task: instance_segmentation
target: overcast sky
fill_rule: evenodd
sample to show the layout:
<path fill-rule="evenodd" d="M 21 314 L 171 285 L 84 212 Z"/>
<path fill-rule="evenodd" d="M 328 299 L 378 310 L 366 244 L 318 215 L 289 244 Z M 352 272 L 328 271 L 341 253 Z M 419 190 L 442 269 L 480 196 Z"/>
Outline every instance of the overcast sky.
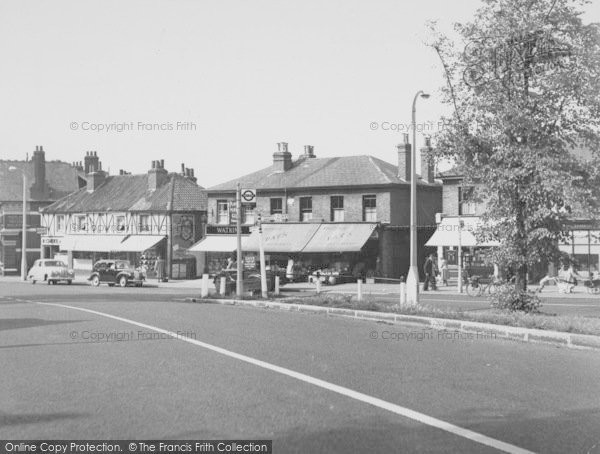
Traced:
<path fill-rule="evenodd" d="M 419 101 L 417 122 L 425 128 L 436 128 L 442 111 L 436 94 L 443 81 L 437 57 L 423 43 L 426 20 L 437 19 L 445 30 L 452 22 L 469 20 L 480 1 L 420 0 L 416 1 L 300 0 L 220 1 L 184 0 L 42 1 L 2 0 L 0 7 L 0 125 L 0 159 L 21 159 L 43 144 L 47 159 L 82 161 L 86 150 L 96 150 L 111 174 L 123 169 L 136 173 L 145 172 L 153 159 L 164 159 L 167 170 L 178 171 L 182 162 L 195 169 L 199 184 L 208 187 L 270 165 L 277 142 L 286 141 L 296 157 L 306 144 L 314 145 L 317 157 L 368 154 L 396 163 L 396 148 L 409 124 L 412 99 L 417 90 L 431 91 L 432 99 Z M 584 19 L 600 22 L 600 1 L 592 2 Z M 112 123 L 112 131 L 93 130 Z"/>

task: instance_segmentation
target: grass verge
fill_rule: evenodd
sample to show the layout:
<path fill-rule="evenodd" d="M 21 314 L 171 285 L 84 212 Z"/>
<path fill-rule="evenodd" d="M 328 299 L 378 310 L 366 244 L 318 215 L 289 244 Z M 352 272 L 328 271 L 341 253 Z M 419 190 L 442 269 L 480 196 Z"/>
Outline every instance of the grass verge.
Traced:
<path fill-rule="evenodd" d="M 581 334 L 600 335 L 600 318 L 534 313 L 510 312 L 491 308 L 483 311 L 462 311 L 444 310 L 423 305 L 416 307 L 402 307 L 389 303 L 379 302 L 373 297 L 367 297 L 360 302 L 348 295 L 330 295 L 299 297 L 291 297 L 279 299 L 279 302 L 294 304 L 310 305 L 394 313 L 409 315 L 468 321 L 526 328 L 547 330 Z"/>

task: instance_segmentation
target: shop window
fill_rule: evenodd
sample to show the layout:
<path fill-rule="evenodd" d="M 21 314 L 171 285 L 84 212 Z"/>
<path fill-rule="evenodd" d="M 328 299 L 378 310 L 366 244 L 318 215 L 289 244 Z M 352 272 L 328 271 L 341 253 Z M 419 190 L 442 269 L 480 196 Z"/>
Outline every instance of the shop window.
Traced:
<path fill-rule="evenodd" d="M 460 187 L 459 185 L 458 189 L 459 207 L 459 215 L 476 215 L 476 203 L 471 201 L 474 196 L 474 187 Z"/>
<path fill-rule="evenodd" d="M 59 232 L 63 232 L 65 229 L 65 216 L 63 215 L 57 215 L 56 220 L 56 231 Z"/>
<path fill-rule="evenodd" d="M 312 197 L 300 197 L 300 219 L 302 222 L 306 222 L 311 220 L 312 218 Z"/>
<path fill-rule="evenodd" d="M 242 207 L 242 224 L 250 225 L 254 225 L 256 221 L 256 204 L 243 204 Z"/>
<path fill-rule="evenodd" d="M 126 229 L 126 218 L 124 215 L 120 215 L 116 217 L 116 230 L 120 232 L 125 231 Z"/>
<path fill-rule="evenodd" d="M 229 214 L 229 204 L 227 200 L 218 200 L 217 203 L 217 224 L 228 224 L 230 223 Z"/>
<path fill-rule="evenodd" d="M 142 232 L 148 232 L 151 230 L 150 217 L 149 215 L 143 214 L 141 215 L 140 216 L 140 229 L 138 229 Z"/>
<path fill-rule="evenodd" d="M 271 198 L 270 201 L 270 213 L 271 215 L 278 214 L 283 214 L 283 203 L 282 198 Z"/>
<path fill-rule="evenodd" d="M 331 222 L 344 222 L 344 196 L 331 196 Z"/>
<path fill-rule="evenodd" d="M 376 197 L 376 195 L 363 195 L 363 221 L 368 222 L 376 222 L 377 220 Z"/>

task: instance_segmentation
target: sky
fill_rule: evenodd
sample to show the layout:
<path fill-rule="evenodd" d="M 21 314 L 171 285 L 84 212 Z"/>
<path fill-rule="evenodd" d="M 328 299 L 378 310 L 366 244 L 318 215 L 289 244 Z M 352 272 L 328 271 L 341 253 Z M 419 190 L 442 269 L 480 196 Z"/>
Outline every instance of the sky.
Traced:
<path fill-rule="evenodd" d="M 369 1 L 365 0 L 126 0 L 81 1 L 1 0 L 0 5 L 0 125 L 0 159 L 23 159 L 42 144 L 48 160 L 82 161 L 86 151 L 97 151 L 104 167 L 114 174 L 121 169 L 135 173 L 147 172 L 153 160 L 164 159 L 167 170 L 179 171 L 182 163 L 194 169 L 199 184 L 209 187 L 270 165 L 278 142 L 288 142 L 294 158 L 303 152 L 304 145 L 313 145 L 317 158 L 367 154 L 396 164 L 396 146 L 410 127 L 412 98 L 419 89 L 432 94 L 428 100 L 418 100 L 417 125 L 426 133 L 434 133 L 445 108 L 440 102 L 439 89 L 445 81 L 436 54 L 424 44 L 426 20 L 437 20 L 441 29 L 449 32 L 452 23 L 470 20 L 480 0 Z M 586 8 L 585 22 L 600 22 L 600 1 L 595 0 Z M 424 139 L 418 133 L 417 144 L 421 148 Z"/>

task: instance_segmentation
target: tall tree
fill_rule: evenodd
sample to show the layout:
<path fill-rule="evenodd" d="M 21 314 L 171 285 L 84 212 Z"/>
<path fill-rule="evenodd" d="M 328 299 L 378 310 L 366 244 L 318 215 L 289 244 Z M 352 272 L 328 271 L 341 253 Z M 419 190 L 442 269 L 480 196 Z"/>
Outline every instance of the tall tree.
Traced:
<path fill-rule="evenodd" d="M 511 266 L 517 275 L 517 288 L 526 290 L 527 267 L 540 260 L 558 258 L 558 243 L 565 235 L 565 221 L 576 207 L 585 211 L 596 210 L 600 186 L 600 24 L 583 24 L 580 10 L 587 2 L 583 0 L 485 0 L 471 23 L 454 25 L 461 39 L 454 42 L 437 32 L 433 23 L 434 40 L 430 44 L 439 55 L 447 82 L 442 91 L 443 100 L 452 107 L 453 114 L 444 119 L 444 127 L 436 137 L 438 157 L 453 159 L 465 175 L 464 185 L 475 184 L 474 197 L 486 202 L 485 227 L 480 234 L 500 240 L 503 246 L 494 251 L 494 260 L 505 266 Z M 577 150 L 586 150 L 590 153 L 584 161 Z"/>

